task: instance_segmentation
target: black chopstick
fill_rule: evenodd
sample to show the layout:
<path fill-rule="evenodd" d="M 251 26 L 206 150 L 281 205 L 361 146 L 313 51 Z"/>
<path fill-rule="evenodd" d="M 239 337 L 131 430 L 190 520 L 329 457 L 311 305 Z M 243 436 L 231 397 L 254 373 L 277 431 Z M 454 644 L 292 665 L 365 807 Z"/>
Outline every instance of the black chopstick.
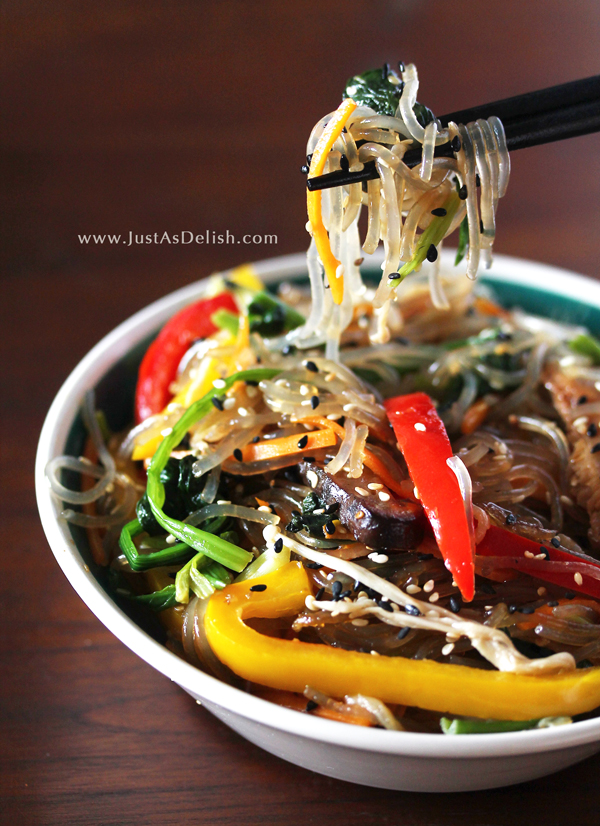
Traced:
<path fill-rule="evenodd" d="M 486 119 L 494 115 L 502 119 L 509 151 L 579 136 L 600 131 L 600 75 L 517 96 L 448 114 L 439 118 L 443 128 L 450 122 L 469 123 L 481 118 Z M 377 179 L 378 175 L 375 161 L 366 162 L 362 171 L 352 173 L 341 170 L 307 179 L 307 188 L 312 191 Z M 421 147 L 407 151 L 403 159 L 409 167 L 417 166 L 421 161 Z M 435 157 L 454 157 L 449 142 L 436 147 Z"/>

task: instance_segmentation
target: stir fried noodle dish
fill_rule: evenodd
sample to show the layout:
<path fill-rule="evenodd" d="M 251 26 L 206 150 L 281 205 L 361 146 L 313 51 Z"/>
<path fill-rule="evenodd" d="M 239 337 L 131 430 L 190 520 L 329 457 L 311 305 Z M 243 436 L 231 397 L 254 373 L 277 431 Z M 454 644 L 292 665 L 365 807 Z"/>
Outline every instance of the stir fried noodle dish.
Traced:
<path fill-rule="evenodd" d="M 510 731 L 569 723 L 598 712 L 600 691 L 600 344 L 587 330 L 504 308 L 475 280 L 479 269 L 490 265 L 498 203 L 506 191 L 510 166 L 502 124 L 497 118 L 442 128 L 430 110 L 416 101 L 418 78 L 414 65 L 400 65 L 398 73 L 386 66 L 349 79 L 340 107 L 319 120 L 309 136 L 305 171 L 309 178 L 338 170 L 358 171 L 374 160 L 377 179 L 308 193 L 308 284 L 283 283 L 269 292 L 249 265 L 211 278 L 205 296 L 170 319 L 150 346 L 140 364 L 131 429 L 114 434 L 89 393 L 82 409 L 89 436 L 83 457 L 57 456 L 46 469 L 64 519 L 86 529 L 95 562 L 105 570 L 115 598 L 159 616 L 171 651 L 225 682 L 301 713 L 364 726 L 450 734 Z M 384 263 L 378 283 L 364 283 L 360 265 L 382 242 Z M 443 240 L 456 231 L 456 269 L 439 266 Z M 418 146 L 423 150 L 420 165 L 409 169 L 403 155 Z M 435 157 L 435 146 L 449 143 L 452 157 Z M 78 491 L 64 481 L 74 473 L 81 481 Z"/>

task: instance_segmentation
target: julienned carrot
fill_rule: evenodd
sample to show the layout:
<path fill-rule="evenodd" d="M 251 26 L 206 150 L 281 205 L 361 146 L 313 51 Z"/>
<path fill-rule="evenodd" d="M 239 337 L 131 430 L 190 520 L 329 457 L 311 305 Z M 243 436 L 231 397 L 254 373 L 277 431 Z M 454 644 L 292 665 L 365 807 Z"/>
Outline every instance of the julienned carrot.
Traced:
<path fill-rule="evenodd" d="M 343 275 L 338 276 L 338 269 L 341 263 L 335 257 L 332 252 L 327 232 L 323 223 L 321 208 L 322 194 L 320 190 L 313 191 L 307 190 L 307 210 L 312 233 L 319 256 L 324 266 L 333 299 L 336 304 L 342 303 L 344 284 Z M 325 128 L 313 152 L 310 165 L 309 178 L 322 174 L 328 155 L 336 140 L 341 133 L 350 115 L 356 109 L 357 105 L 351 98 L 343 100 Z"/>
<path fill-rule="evenodd" d="M 386 486 L 404 499 L 407 498 L 406 491 L 403 489 L 401 480 L 396 480 L 381 460 L 365 447 L 363 459 L 363 464 L 380 477 L 382 481 Z M 313 424 L 322 428 L 329 428 L 333 430 L 337 436 L 343 439 L 345 434 L 344 428 L 336 422 L 319 416 L 310 416 L 298 421 L 302 423 Z"/>
<path fill-rule="evenodd" d="M 525 621 L 517 623 L 520 630 L 530 630 L 534 628 L 539 624 L 540 618 L 553 615 L 554 607 L 546 604 L 537 608 L 532 616 Z M 579 605 L 590 608 L 596 612 L 600 616 L 600 602 L 577 597 L 573 599 L 569 600 L 565 598 L 556 600 L 559 606 L 566 605 Z"/>
<path fill-rule="evenodd" d="M 299 433 L 290 436 L 256 442 L 248 445 L 242 449 L 242 458 L 243 462 L 263 461 L 294 453 L 304 453 L 331 446 L 336 445 L 336 437 L 331 427 L 318 430 L 310 431 L 303 434 Z"/>
<path fill-rule="evenodd" d="M 484 421 L 490 409 L 490 407 L 484 399 L 479 399 L 466 410 L 461 425 L 461 432 L 466 435 L 472 433 L 479 428 Z"/>

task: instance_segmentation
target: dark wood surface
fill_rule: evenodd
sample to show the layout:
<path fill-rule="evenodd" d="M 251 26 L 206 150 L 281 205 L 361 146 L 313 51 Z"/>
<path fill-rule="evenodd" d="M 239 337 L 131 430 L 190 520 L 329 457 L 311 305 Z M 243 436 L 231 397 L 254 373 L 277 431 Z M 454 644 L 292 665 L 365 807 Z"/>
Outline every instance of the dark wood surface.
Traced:
<path fill-rule="evenodd" d="M 119 322 L 158 296 L 222 267 L 306 248 L 303 182 L 299 169 L 311 124 L 337 104 L 345 77 L 386 60 L 415 60 L 421 73 L 421 100 L 443 112 L 600 72 L 600 7 L 594 0 L 505 2 L 387 0 L 326 5 L 321 2 L 206 3 L 112 0 L 99 4 L 28 0 L 4 3 L 2 14 L 2 302 L 2 541 L 0 585 L 0 822 L 18 826 L 25 824 L 399 824 L 422 826 L 552 824 L 597 824 L 600 808 L 599 757 L 552 777 L 510 789 L 438 796 L 372 790 L 322 777 L 284 763 L 244 742 L 114 639 L 77 598 L 53 560 L 36 516 L 32 472 L 36 442 L 46 409 L 67 374 L 94 343 Z M 541 260 L 596 276 L 600 252 L 600 137 L 590 137 L 515 154 L 509 194 L 501 205 L 497 251 Z M 77 234 L 206 231 L 277 234 L 274 246 L 81 245 Z"/>

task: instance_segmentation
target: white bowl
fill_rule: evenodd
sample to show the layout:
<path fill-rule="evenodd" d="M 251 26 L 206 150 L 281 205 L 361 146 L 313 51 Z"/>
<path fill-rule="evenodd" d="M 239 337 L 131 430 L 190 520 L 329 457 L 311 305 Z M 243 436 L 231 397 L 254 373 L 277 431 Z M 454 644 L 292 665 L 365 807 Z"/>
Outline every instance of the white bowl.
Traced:
<path fill-rule="evenodd" d="M 49 460 L 63 452 L 86 390 L 93 388 L 137 345 L 138 349 L 175 311 L 203 294 L 207 281 L 200 281 L 167 296 L 134 315 L 97 344 L 68 377 L 52 404 L 41 433 L 36 462 L 36 492 L 42 523 L 52 551 L 72 586 L 101 622 L 136 654 L 178 684 L 236 732 L 275 755 L 322 774 L 370 786 L 410 791 L 451 792 L 499 787 L 537 778 L 571 765 L 600 750 L 600 717 L 557 728 L 510 733 L 463 736 L 397 732 L 359 727 L 308 716 L 275 705 L 223 683 L 181 660 L 139 627 L 116 605 L 92 574 L 68 526 L 57 518 L 58 512 L 43 471 Z M 588 278 L 537 263 L 497 256 L 492 270 L 485 279 L 521 304 L 524 295 L 532 309 L 551 305 L 558 315 L 600 328 L 600 284 Z M 255 265 L 258 274 L 268 283 L 306 275 L 304 254 L 274 258 Z M 444 252 L 444 263 L 450 263 L 451 251 Z"/>

